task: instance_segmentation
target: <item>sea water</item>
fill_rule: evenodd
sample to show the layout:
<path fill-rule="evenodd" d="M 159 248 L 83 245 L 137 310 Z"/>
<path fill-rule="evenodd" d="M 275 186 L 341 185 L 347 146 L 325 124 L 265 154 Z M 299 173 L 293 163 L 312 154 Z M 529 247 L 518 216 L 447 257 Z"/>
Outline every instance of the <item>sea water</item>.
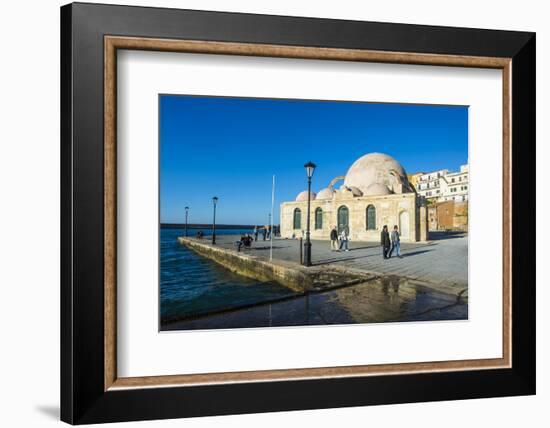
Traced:
<path fill-rule="evenodd" d="M 257 303 L 265 302 L 293 295 L 292 291 L 276 283 L 270 282 L 262 282 L 244 277 L 233 273 L 212 261 L 197 254 L 178 242 L 177 237 L 184 236 L 185 230 L 181 228 L 161 228 L 160 233 L 160 311 L 161 323 L 169 322 Z M 216 235 L 239 235 L 243 233 L 252 233 L 252 230 L 227 229 L 216 229 Z M 189 236 L 194 236 L 198 230 L 189 229 Z M 204 229 L 205 235 L 211 232 Z"/>

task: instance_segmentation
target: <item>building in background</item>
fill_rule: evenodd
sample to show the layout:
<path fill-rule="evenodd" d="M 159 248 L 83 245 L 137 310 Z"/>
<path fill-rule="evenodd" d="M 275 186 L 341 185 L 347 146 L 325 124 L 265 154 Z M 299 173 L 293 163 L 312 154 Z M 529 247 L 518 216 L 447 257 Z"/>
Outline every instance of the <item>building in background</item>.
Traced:
<path fill-rule="evenodd" d="M 441 192 L 438 201 L 448 201 L 452 200 L 456 202 L 464 202 L 468 200 L 468 196 L 469 170 L 468 165 L 462 165 L 459 172 L 449 173 L 444 176 L 442 180 L 440 180 Z"/>
<path fill-rule="evenodd" d="M 446 169 L 439 170 L 427 173 L 418 173 L 409 175 L 410 181 L 419 195 L 425 197 L 429 203 L 433 203 L 449 201 L 464 202 L 468 201 L 469 174 L 468 165 L 462 165 L 459 172 L 450 172 Z"/>
<path fill-rule="evenodd" d="M 468 165 L 462 165 L 459 172 L 451 172 L 446 169 L 439 170 L 427 173 L 421 172 L 409 175 L 409 180 L 414 187 L 418 195 L 424 197 L 428 203 L 428 227 L 430 231 L 445 230 L 456 230 L 467 231 L 468 227 L 468 212 L 469 170 Z"/>
<path fill-rule="evenodd" d="M 415 189 L 419 195 L 425 197 L 428 202 L 433 201 L 438 199 L 441 193 L 441 180 L 449 171 L 445 169 L 441 170 L 426 173 L 421 173 L 413 174 L 415 183 Z"/>

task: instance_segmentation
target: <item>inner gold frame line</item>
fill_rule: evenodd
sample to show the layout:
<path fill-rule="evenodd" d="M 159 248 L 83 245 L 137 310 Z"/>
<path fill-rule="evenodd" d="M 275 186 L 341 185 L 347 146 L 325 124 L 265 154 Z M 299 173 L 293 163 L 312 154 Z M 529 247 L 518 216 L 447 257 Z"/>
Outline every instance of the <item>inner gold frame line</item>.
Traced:
<path fill-rule="evenodd" d="M 511 341 L 512 337 L 511 300 L 511 239 L 512 215 L 511 194 L 512 190 L 511 139 L 511 89 L 512 75 L 511 58 L 450 55 L 295 46 L 132 37 L 104 36 L 104 390 L 136 388 L 147 388 L 232 383 L 293 380 L 321 378 L 355 377 L 362 376 L 507 368 L 511 367 Z M 273 370 L 118 378 L 117 373 L 117 316 L 116 312 L 117 232 L 117 195 L 117 144 L 116 140 L 117 118 L 117 53 L 118 49 L 225 55 L 231 55 L 402 64 L 429 65 L 501 69 L 503 85 L 503 285 L 502 358 L 391 364 L 363 365 L 315 368 L 301 368 Z"/>

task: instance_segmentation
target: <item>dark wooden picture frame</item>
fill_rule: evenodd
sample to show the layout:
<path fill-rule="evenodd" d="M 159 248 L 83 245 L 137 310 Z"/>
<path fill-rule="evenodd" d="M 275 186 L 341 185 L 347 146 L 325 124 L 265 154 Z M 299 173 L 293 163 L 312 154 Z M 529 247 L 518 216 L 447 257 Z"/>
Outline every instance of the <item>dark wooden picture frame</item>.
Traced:
<path fill-rule="evenodd" d="M 535 35 L 530 33 L 240 14 L 85 4 L 71 4 L 61 8 L 61 216 L 61 419 L 73 424 L 334 407 L 535 394 L 535 260 L 526 256 L 535 245 L 535 235 L 520 233 L 521 226 L 535 222 Z M 116 49 L 125 49 L 357 61 L 475 67 L 502 69 L 503 77 L 503 353 L 502 359 L 319 368 L 136 378 L 117 378 L 116 369 Z"/>

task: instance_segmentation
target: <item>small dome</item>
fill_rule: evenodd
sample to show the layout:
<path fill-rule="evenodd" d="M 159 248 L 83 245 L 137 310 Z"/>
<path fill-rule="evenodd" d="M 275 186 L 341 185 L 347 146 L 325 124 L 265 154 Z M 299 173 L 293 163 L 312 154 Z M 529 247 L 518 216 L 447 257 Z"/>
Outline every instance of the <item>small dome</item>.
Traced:
<path fill-rule="evenodd" d="M 334 192 L 332 189 L 328 188 L 325 188 L 320 191 L 317 194 L 315 198 L 315 199 L 319 200 L 320 199 L 331 199 L 333 196 Z M 307 193 L 306 191 L 306 195 L 307 197 Z"/>
<path fill-rule="evenodd" d="M 308 193 L 306 189 L 305 191 L 300 192 L 297 196 L 295 200 L 298 201 L 307 201 L 308 197 Z M 311 192 L 310 200 L 315 200 L 316 198 L 316 194 L 315 192 Z"/>
<path fill-rule="evenodd" d="M 379 183 L 374 183 L 370 185 L 369 185 L 366 190 L 365 192 L 365 196 L 375 196 L 388 195 L 392 193 L 388 188 L 387 186 Z"/>

